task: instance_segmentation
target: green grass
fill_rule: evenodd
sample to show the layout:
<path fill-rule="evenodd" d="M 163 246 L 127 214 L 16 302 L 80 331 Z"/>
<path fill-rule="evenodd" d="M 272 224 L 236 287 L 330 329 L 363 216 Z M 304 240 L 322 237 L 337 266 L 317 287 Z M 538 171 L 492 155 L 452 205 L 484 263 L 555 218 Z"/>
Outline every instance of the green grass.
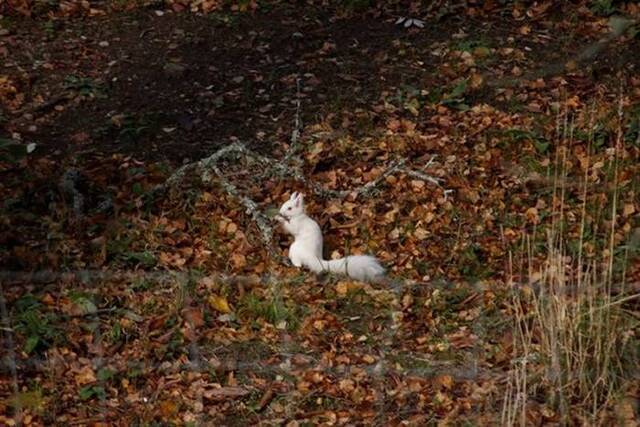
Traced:
<path fill-rule="evenodd" d="M 244 321 L 254 322 L 261 319 L 277 327 L 283 326 L 287 329 L 294 330 L 299 326 L 301 317 L 304 314 L 302 308 L 296 306 L 291 302 L 284 301 L 280 291 L 268 291 L 266 296 L 259 296 L 252 293 L 248 294 L 239 301 L 237 313 L 239 317 Z"/>
<path fill-rule="evenodd" d="M 617 5 L 621 3 L 621 2 L 614 0 L 591 0 L 589 5 L 589 9 L 595 14 L 599 16 L 607 17 L 612 15 L 618 11 Z"/>
<path fill-rule="evenodd" d="M 456 42 L 452 44 L 452 49 L 454 50 L 466 52 L 473 52 L 476 48 L 481 48 L 490 49 L 491 44 L 488 40 L 482 39 L 467 39 L 461 40 Z"/>
<path fill-rule="evenodd" d="M 494 272 L 488 265 L 485 252 L 481 246 L 472 242 L 463 249 L 458 258 L 458 269 L 464 278 L 469 281 L 474 281 L 484 279 L 490 277 Z"/>
<path fill-rule="evenodd" d="M 68 75 L 64 80 L 63 87 L 68 90 L 72 90 L 78 93 L 80 96 L 88 98 L 107 98 L 106 89 L 103 83 L 90 78 L 76 76 L 74 75 Z"/>
<path fill-rule="evenodd" d="M 538 154 L 544 155 L 548 154 L 551 144 L 545 137 L 533 131 L 523 129 L 513 128 L 501 132 L 501 142 L 503 146 L 508 146 L 514 144 L 518 144 L 527 143 L 532 144 Z"/>
<path fill-rule="evenodd" d="M 26 294 L 19 298 L 14 305 L 15 310 L 14 315 L 16 332 L 24 337 L 24 344 L 23 351 L 28 354 L 43 352 L 51 346 L 65 342 L 65 335 L 57 323 L 57 318 L 56 314 L 48 310 L 40 301 L 37 297 L 31 294 Z"/>
<path fill-rule="evenodd" d="M 99 136 L 104 137 L 114 138 L 119 142 L 124 144 L 137 142 L 143 137 L 157 133 L 166 117 L 161 113 L 155 112 L 149 112 L 141 114 L 129 113 L 124 113 L 113 116 L 103 125 L 95 129 L 94 133 Z"/>

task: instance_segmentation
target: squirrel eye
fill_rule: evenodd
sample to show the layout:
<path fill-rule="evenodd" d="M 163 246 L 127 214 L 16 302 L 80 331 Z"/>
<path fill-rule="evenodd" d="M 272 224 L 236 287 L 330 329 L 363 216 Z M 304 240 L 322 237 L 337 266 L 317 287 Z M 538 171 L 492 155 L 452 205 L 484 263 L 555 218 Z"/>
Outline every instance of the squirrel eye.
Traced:
<path fill-rule="evenodd" d="M 287 210 L 291 210 L 292 208 L 293 207 L 288 207 Z"/>

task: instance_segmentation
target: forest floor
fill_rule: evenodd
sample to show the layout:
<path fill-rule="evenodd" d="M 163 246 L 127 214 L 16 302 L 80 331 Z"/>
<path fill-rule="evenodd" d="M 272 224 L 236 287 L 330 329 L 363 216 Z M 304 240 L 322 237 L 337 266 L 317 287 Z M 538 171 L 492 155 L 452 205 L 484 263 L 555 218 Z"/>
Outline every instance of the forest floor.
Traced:
<path fill-rule="evenodd" d="M 0 392 L 0 424 L 123 425 L 137 424 L 268 425 L 470 425 L 503 423 L 519 350 L 517 291 L 534 292 L 536 269 L 546 260 L 548 231 L 560 221 L 568 252 L 579 247 L 590 260 L 604 253 L 627 284 L 619 297 L 640 293 L 640 197 L 640 63 L 639 8 L 631 4 L 618 11 L 637 23 L 612 37 L 621 23 L 589 4 L 538 2 L 529 6 L 508 2 L 503 6 L 413 12 L 424 21 L 424 27 L 395 24 L 406 10 L 397 6 L 357 9 L 280 4 L 244 13 L 221 11 L 204 14 L 144 8 L 89 17 L 0 17 L 0 156 L 28 144 L 31 152 L 19 158 L 0 157 L 0 274 L 4 342 Z M 258 219 L 267 217 L 295 191 L 306 192 L 309 213 L 322 225 L 327 258 L 352 253 L 375 253 L 398 286 L 366 284 L 296 270 L 282 261 L 291 238 L 273 226 L 273 239 L 266 239 Z M 227 156 L 211 179 L 188 175 L 168 191 L 154 191 L 179 168 L 235 143 L 300 173 L 287 174 L 247 155 Z M 598 411 L 596 423 L 628 425 L 640 421 L 637 366 L 615 382 L 619 393 Z M 542 379 L 523 400 L 523 424 L 550 425 L 568 420 Z M 638 301 L 629 296 L 621 306 L 633 321 L 619 335 L 637 349 L 640 334 Z M 357 192 L 399 159 L 407 166 L 385 176 L 371 192 Z"/>

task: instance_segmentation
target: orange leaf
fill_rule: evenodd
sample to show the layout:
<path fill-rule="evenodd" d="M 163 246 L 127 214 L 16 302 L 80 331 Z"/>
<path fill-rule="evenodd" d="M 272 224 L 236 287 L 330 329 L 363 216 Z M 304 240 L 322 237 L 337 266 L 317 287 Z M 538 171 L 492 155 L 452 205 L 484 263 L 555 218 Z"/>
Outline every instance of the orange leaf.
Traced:
<path fill-rule="evenodd" d="M 172 400 L 165 400 L 160 402 L 159 407 L 160 412 L 164 418 L 169 418 L 176 414 L 178 410 L 178 406 L 176 402 Z"/>

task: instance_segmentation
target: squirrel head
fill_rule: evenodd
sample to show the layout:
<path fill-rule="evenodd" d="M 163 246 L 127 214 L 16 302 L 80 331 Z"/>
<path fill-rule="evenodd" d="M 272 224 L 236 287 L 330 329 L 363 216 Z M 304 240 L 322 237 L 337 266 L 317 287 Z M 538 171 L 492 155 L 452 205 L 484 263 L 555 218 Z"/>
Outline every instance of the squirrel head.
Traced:
<path fill-rule="evenodd" d="M 296 216 L 304 214 L 304 196 L 302 193 L 294 192 L 291 196 L 289 200 L 284 203 L 281 207 L 279 211 L 279 216 L 284 218 L 287 221 Z"/>

